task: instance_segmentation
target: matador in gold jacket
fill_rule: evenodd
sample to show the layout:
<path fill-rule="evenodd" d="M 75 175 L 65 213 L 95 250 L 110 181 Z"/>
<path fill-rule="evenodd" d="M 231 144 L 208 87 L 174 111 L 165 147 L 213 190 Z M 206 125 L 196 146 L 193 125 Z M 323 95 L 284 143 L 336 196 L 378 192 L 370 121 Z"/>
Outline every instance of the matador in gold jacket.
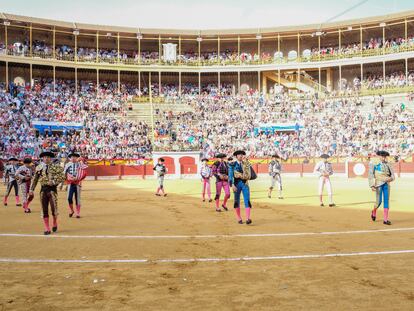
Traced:
<path fill-rule="evenodd" d="M 49 204 L 53 219 L 53 224 L 52 231 L 56 232 L 58 227 L 57 223 L 58 211 L 58 203 L 57 186 L 65 180 L 65 176 L 63 172 L 63 168 L 59 165 L 52 163 L 52 159 L 55 155 L 51 152 L 44 152 L 39 155 L 43 162 L 36 167 L 34 177 L 30 189 L 30 194 L 32 195 L 39 181 L 41 185 L 40 195 L 41 209 L 41 213 L 44 223 L 45 229 L 44 234 L 48 236 L 51 232 L 49 222 Z"/>

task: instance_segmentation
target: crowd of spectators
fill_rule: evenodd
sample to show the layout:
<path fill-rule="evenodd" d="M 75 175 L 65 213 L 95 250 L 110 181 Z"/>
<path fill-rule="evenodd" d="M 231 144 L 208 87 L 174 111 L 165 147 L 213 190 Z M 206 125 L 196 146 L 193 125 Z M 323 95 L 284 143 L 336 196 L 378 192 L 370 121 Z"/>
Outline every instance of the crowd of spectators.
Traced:
<path fill-rule="evenodd" d="M 238 149 L 246 149 L 251 156 L 263 157 L 278 153 L 284 157 L 313 157 L 325 153 L 335 156 L 345 157 L 371 154 L 375 150 L 388 149 L 392 154 L 404 157 L 414 152 L 414 113 L 399 104 L 394 107 L 383 108 L 382 98 L 375 99 L 369 110 L 360 110 L 361 101 L 357 98 L 294 101 L 285 95 L 267 99 L 257 93 L 251 95 L 241 96 L 213 96 L 207 95 L 200 97 L 192 96 L 182 97 L 181 104 L 189 107 L 188 112 L 160 111 L 155 128 L 156 134 L 154 149 L 165 150 L 202 150 L 203 156 L 211 157 L 218 152 L 230 153 Z M 261 128 L 263 124 L 274 124 L 291 125 L 292 131 L 275 131 Z"/>
<path fill-rule="evenodd" d="M 0 151 L 5 157 L 13 155 L 21 157 L 25 155 L 38 156 L 42 150 L 49 149 L 59 152 L 75 150 L 79 151 L 91 158 L 100 159 L 125 158 L 142 158 L 150 155 L 152 147 L 149 137 L 150 129 L 148 125 L 142 122 L 136 122 L 126 119 L 127 101 L 129 95 L 117 92 L 114 83 L 102 83 L 98 89 L 90 82 L 81 82 L 76 93 L 74 82 L 61 80 L 57 82 L 54 90 L 51 81 L 40 80 L 32 87 L 13 86 L 6 92 L 3 85 L 0 90 L 0 106 L 1 110 L 0 126 Z M 33 121 L 72 122 L 82 125 L 82 130 L 75 130 L 69 126 L 63 131 L 45 131 L 41 132 L 33 130 Z M 121 90 L 127 90 L 129 86 L 123 85 Z"/>
<path fill-rule="evenodd" d="M 278 153 L 284 157 L 307 157 L 327 153 L 334 156 L 345 156 L 367 155 L 375 150 L 385 148 L 395 155 L 403 157 L 414 153 L 414 115 L 412 109 L 406 109 L 406 105 L 384 106 L 384 97 L 374 98 L 363 110 L 361 98 L 354 97 L 294 99 L 286 93 L 275 93 L 265 96 L 253 90 L 236 96 L 234 84 L 201 84 L 201 95 L 197 86 L 190 83 L 183 84 L 180 97 L 175 84 L 163 84 L 159 95 L 159 85 L 153 85 L 153 96 L 162 96 L 170 108 L 164 109 L 161 104 L 154 111 L 154 135 L 151 127 L 144 122 L 127 118 L 128 100 L 134 95 L 144 93 L 133 85 L 121 84 L 119 93 L 117 83 L 103 82 L 98 86 L 90 81 L 79 81 L 77 86 L 73 80 L 57 80 L 56 85 L 47 79 L 39 79 L 31 86 L 12 86 L 6 91 L 3 84 L 0 88 L 0 151 L 3 156 L 19 156 L 30 155 L 36 157 L 43 149 L 52 149 L 60 153 L 76 149 L 90 158 L 105 159 L 150 157 L 153 150 L 198 150 L 209 158 L 220 152 L 230 153 L 237 149 L 246 149 L 251 156 L 263 157 Z M 83 126 L 80 131 L 69 127 L 62 131 L 34 131 L 33 121 L 74 122 Z M 404 74 L 396 73 L 386 77 L 386 82 L 398 84 Z M 361 83 L 354 79 L 353 83 L 378 85 L 380 77 L 371 76 Z M 275 131 L 266 127 L 276 124 L 290 126 L 290 130 Z M 414 73 L 410 73 L 410 84 L 414 82 Z"/>
<path fill-rule="evenodd" d="M 398 88 L 402 89 L 405 87 L 414 87 L 414 71 L 407 71 L 407 78 L 404 71 L 396 71 L 385 75 L 385 80 L 383 75 L 378 73 L 370 73 L 366 74 L 362 82 L 358 76 L 349 81 L 343 78 L 342 81 L 338 81 L 338 89 L 339 88 L 345 91 L 353 92 L 357 92 L 363 90 L 373 90 L 386 88 L 389 89 Z M 341 87 L 339 84 L 342 84 Z"/>
<path fill-rule="evenodd" d="M 311 56 L 317 57 L 319 56 L 322 58 L 329 56 L 337 56 L 340 54 L 347 56 L 358 55 L 362 52 L 366 51 L 379 50 L 384 48 L 387 49 L 393 49 L 389 52 L 397 52 L 400 47 L 407 48 L 414 47 L 414 36 L 410 36 L 406 39 L 401 37 L 386 39 L 383 43 L 383 38 L 372 38 L 366 41 L 364 41 L 361 49 L 361 42 L 357 42 L 345 44 L 340 47 L 338 45 L 322 46 L 320 48 L 316 47 L 311 48 Z"/>

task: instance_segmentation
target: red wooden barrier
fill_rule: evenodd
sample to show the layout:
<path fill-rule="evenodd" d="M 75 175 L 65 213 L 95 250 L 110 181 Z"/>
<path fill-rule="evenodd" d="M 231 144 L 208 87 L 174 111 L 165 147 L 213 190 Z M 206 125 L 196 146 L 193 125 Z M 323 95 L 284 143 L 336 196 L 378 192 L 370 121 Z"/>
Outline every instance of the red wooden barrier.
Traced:
<path fill-rule="evenodd" d="M 282 165 L 282 175 L 283 173 L 283 172 L 288 173 L 299 173 L 302 177 L 303 173 L 303 164 L 298 164 L 300 163 L 295 164 L 291 163 L 292 164 L 286 164 Z"/>
<path fill-rule="evenodd" d="M 195 163 L 195 159 L 192 157 L 186 156 L 179 158 L 179 163 L 183 165 L 194 165 Z"/>
<path fill-rule="evenodd" d="M 96 168 L 98 167 L 94 166 L 89 166 L 87 169 L 87 176 L 93 176 L 96 181 Z"/>
<path fill-rule="evenodd" d="M 345 163 L 332 163 L 332 166 L 334 174 L 337 173 L 345 173 L 346 171 L 346 167 Z"/>
<path fill-rule="evenodd" d="M 349 162 L 348 165 L 348 178 L 361 177 L 367 178 L 368 176 L 369 167 L 369 163 L 367 162 Z M 392 166 L 395 175 L 399 177 L 401 176 L 401 173 L 405 173 L 414 172 L 414 163 L 409 163 L 399 162 L 397 163 L 393 163 Z"/>
<path fill-rule="evenodd" d="M 120 177 L 121 175 L 121 166 L 114 165 L 116 166 L 102 166 L 96 167 L 95 176 L 99 177 L 100 176 L 116 176 Z"/>
<path fill-rule="evenodd" d="M 197 174 L 197 166 L 195 163 L 195 159 L 192 157 L 184 156 L 179 159 L 180 167 L 180 174 Z"/>
<path fill-rule="evenodd" d="M 153 166 L 149 164 L 145 165 L 131 166 L 125 165 L 103 166 L 89 166 L 87 170 L 88 177 L 95 176 L 95 178 L 102 176 L 118 176 L 120 179 L 123 176 L 139 175 L 144 177 L 147 176 L 154 175 Z M 369 165 L 367 162 L 348 162 L 348 178 L 361 177 L 367 178 Z M 298 164 L 286 163 L 282 165 L 282 173 L 299 173 L 302 177 L 304 173 L 312 173 L 314 168 L 315 164 Z M 393 164 L 394 171 L 397 177 L 402 173 L 414 173 L 414 163 L 401 162 Z M 179 168 L 181 174 L 198 174 L 197 165 L 193 164 L 181 164 Z M 268 174 L 268 165 L 263 163 L 259 164 L 253 164 L 253 167 L 258 174 Z M 345 163 L 332 163 L 333 167 L 334 173 L 345 173 L 346 168 Z M 166 164 L 167 170 L 167 175 L 175 173 L 174 163 Z"/>
<path fill-rule="evenodd" d="M 254 163 L 253 168 L 256 173 L 256 175 L 259 169 L 259 164 L 257 164 L 259 163 L 255 164 Z"/>
<path fill-rule="evenodd" d="M 169 165 L 165 165 L 167 169 L 167 174 L 175 174 L 175 168 L 174 164 L 167 164 Z"/>
<path fill-rule="evenodd" d="M 404 162 L 400 162 L 400 169 L 402 173 L 414 173 L 414 163 L 412 162 L 408 163 Z"/>
<path fill-rule="evenodd" d="M 303 164 L 303 173 L 313 173 L 314 169 L 316 164 L 312 164 L 310 163 L 308 164 Z"/>
<path fill-rule="evenodd" d="M 150 176 L 154 175 L 153 166 L 153 165 L 148 164 L 144 166 L 145 174 L 146 176 Z"/>
<path fill-rule="evenodd" d="M 144 174 L 144 166 L 123 166 L 123 174 L 121 175 L 129 176 L 134 175 L 138 175 L 143 176 Z"/>
<path fill-rule="evenodd" d="M 367 178 L 368 176 L 368 172 L 369 164 L 366 162 L 349 162 L 348 165 L 348 178 L 362 177 Z"/>
<path fill-rule="evenodd" d="M 268 173 L 268 164 L 257 164 L 257 169 L 256 173 L 261 174 Z"/>
<path fill-rule="evenodd" d="M 164 163 L 167 169 L 167 174 L 175 174 L 175 168 L 174 159 L 171 157 L 163 157 L 165 161 Z"/>

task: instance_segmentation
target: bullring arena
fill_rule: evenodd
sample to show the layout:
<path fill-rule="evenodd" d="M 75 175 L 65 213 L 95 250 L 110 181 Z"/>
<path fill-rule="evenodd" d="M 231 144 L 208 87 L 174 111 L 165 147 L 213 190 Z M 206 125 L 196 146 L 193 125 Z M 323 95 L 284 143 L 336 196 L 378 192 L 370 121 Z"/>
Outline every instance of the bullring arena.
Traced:
<path fill-rule="evenodd" d="M 29 217 L 13 206 L 1 210 L 1 269 L 2 290 L 0 294 L 4 309 L 19 309 L 48 310 L 74 305 L 80 309 L 98 309 L 131 308 L 140 310 L 167 309 L 204 309 L 242 310 L 254 307 L 263 310 L 274 310 L 276 304 L 284 309 L 297 309 L 299 302 L 310 309 L 352 309 L 355 304 L 360 309 L 374 309 L 393 300 L 395 309 L 410 310 L 413 306 L 412 283 L 414 277 L 412 268 L 414 217 L 411 211 L 409 192 L 413 185 L 412 180 L 398 180 L 392 202 L 394 227 L 385 227 L 380 223 L 366 222 L 374 199 L 366 194 L 366 180 L 354 179 L 351 183 L 335 178 L 334 185 L 337 190 L 337 207 L 331 209 L 318 207 L 311 176 L 300 179 L 287 177 L 285 199 L 281 202 L 266 197 L 266 182 L 260 179 L 254 182 L 254 222 L 252 226 L 238 225 L 232 212 L 216 214 L 212 203 L 202 203 L 199 196 L 199 185 L 190 180 L 172 180 L 167 183 L 167 189 L 178 189 L 165 198 L 154 197 L 152 190 L 156 181 L 146 180 L 87 181 L 84 185 L 84 214 L 82 219 L 69 219 L 65 208 L 61 206 L 61 228 L 58 234 L 47 237 L 39 234 L 39 203 L 34 200 L 33 213 Z M 62 202 L 66 193 L 60 192 Z"/>
<path fill-rule="evenodd" d="M 0 168 L 2 205 L 0 209 L 0 310 L 414 310 L 414 215 L 411 195 L 414 185 L 414 10 L 313 24 L 276 27 L 204 30 L 159 29 L 101 25 L 0 13 Z M 212 190 L 202 198 L 202 186 Z"/>

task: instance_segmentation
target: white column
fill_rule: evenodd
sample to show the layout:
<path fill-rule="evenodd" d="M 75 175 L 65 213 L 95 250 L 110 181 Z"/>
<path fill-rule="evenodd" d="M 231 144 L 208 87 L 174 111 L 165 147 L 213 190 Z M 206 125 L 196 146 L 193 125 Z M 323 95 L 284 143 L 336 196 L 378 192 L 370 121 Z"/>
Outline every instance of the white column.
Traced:
<path fill-rule="evenodd" d="M 182 83 L 181 80 L 181 72 L 179 72 L 179 84 L 178 95 L 181 96 L 181 91 L 182 93 L 181 89 L 181 85 Z"/>
<path fill-rule="evenodd" d="M 181 178 L 181 172 L 180 161 L 179 163 L 180 156 L 175 155 L 173 156 L 174 160 L 175 172 L 174 177 L 177 178 Z"/>
<path fill-rule="evenodd" d="M 201 161 L 200 154 L 192 156 L 194 157 L 197 171 L 197 175 L 200 170 Z"/>
<path fill-rule="evenodd" d="M 53 66 L 53 91 L 55 94 L 56 86 L 56 68 L 57 67 Z"/>
<path fill-rule="evenodd" d="M 408 60 L 406 57 L 405 62 L 405 82 L 407 86 L 408 84 Z"/>
<path fill-rule="evenodd" d="M 139 98 L 141 95 L 141 80 L 140 71 L 138 71 L 138 83 L 139 95 L 140 93 Z"/>
<path fill-rule="evenodd" d="M 98 94 L 99 90 L 99 86 L 100 82 L 98 81 L 100 81 L 99 76 L 99 69 L 97 69 L 96 72 L 96 91 Z"/>
<path fill-rule="evenodd" d="M 78 94 L 78 79 L 77 72 L 77 68 L 75 68 L 75 93 Z"/>
<path fill-rule="evenodd" d="M 240 94 L 240 83 L 241 85 L 240 78 L 240 71 L 238 71 L 238 85 L 237 94 Z"/>
<path fill-rule="evenodd" d="M 120 80 L 120 70 L 118 70 L 118 80 L 117 84 L 118 88 L 118 93 L 120 93 L 121 86 L 120 83 L 121 83 Z"/>

